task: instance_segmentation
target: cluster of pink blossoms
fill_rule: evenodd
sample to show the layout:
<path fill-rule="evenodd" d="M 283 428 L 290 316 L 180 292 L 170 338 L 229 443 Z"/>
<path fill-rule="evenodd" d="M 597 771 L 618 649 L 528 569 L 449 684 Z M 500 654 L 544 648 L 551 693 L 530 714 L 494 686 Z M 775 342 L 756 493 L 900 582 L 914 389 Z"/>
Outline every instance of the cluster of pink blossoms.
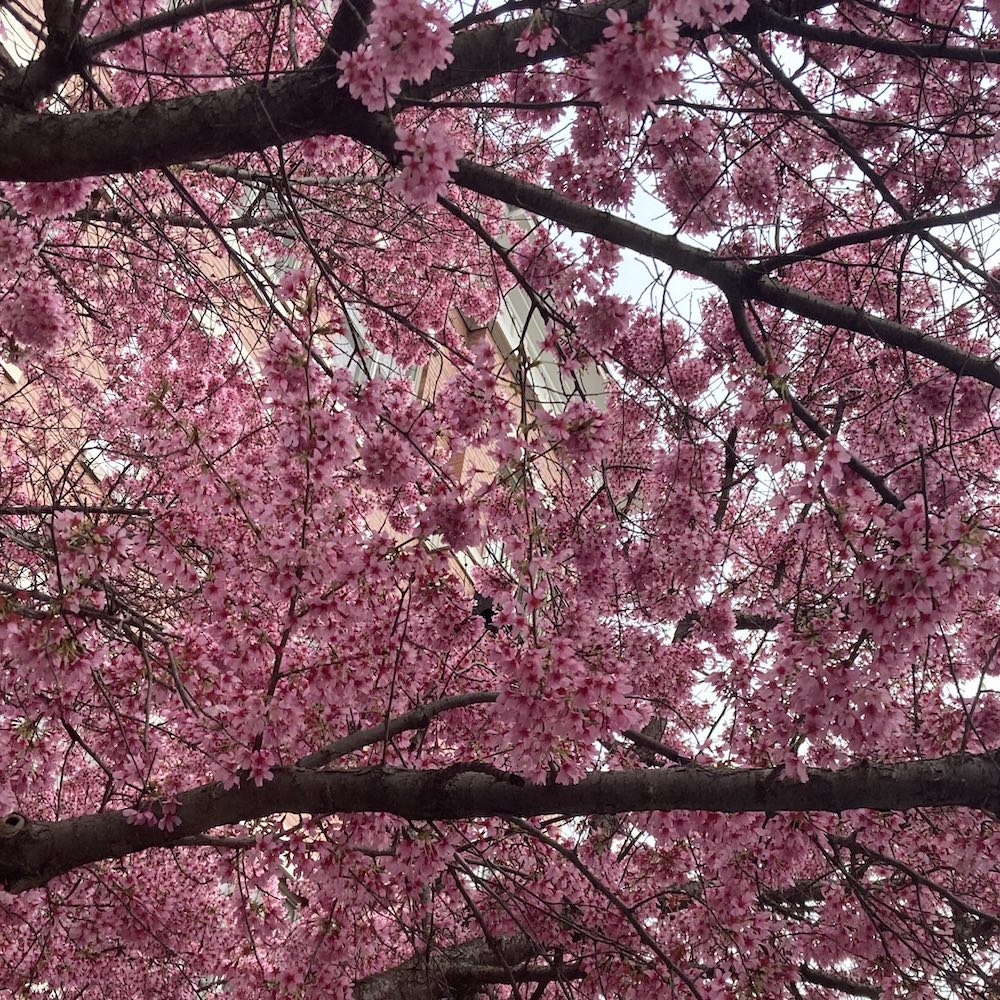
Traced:
<path fill-rule="evenodd" d="M 445 189 L 451 174 L 456 170 L 461 152 L 460 146 L 443 123 L 433 122 L 422 132 L 415 129 L 399 128 L 396 147 L 402 154 L 402 166 L 398 175 L 387 185 L 387 189 L 414 205 L 432 207 L 436 202 L 437 198 Z"/>
<path fill-rule="evenodd" d="M 592 302 L 581 302 L 577 308 L 577 341 L 588 350 L 598 355 L 617 346 L 628 333 L 629 313 L 628 304 L 618 296 L 596 293 Z"/>
<path fill-rule="evenodd" d="M 168 31 L 162 31 L 145 40 L 142 52 L 145 59 L 161 64 L 164 72 L 187 77 L 207 76 L 216 68 L 211 39 L 196 22 L 190 21 L 176 26 Z"/>
<path fill-rule="evenodd" d="M 179 828 L 182 822 L 177 813 L 179 803 L 175 797 L 164 800 L 159 800 L 155 803 L 145 803 L 135 809 L 127 808 L 122 811 L 123 816 L 128 824 L 134 826 L 146 826 L 159 829 L 167 832 L 171 832 Z"/>
<path fill-rule="evenodd" d="M 588 74 L 592 98 L 609 110 L 628 118 L 638 117 L 659 100 L 680 93 L 679 74 L 665 69 L 665 60 L 679 51 L 679 21 L 672 11 L 666 10 L 664 4 L 653 4 L 647 16 L 635 24 L 630 23 L 626 12 L 614 10 L 606 12 L 610 25 L 604 32 L 606 41 L 591 53 L 591 64 Z"/>
<path fill-rule="evenodd" d="M 715 150 L 720 138 L 705 118 L 678 114 L 667 114 L 658 118 L 647 131 L 647 147 L 654 171 L 657 193 L 678 220 L 683 219 L 687 232 L 700 233 L 715 229 L 728 212 L 729 192 L 722 180 L 721 168 Z"/>
<path fill-rule="evenodd" d="M 504 731 L 512 738 L 508 766 L 531 780 L 549 779 L 554 772 L 558 781 L 571 781 L 583 776 L 588 749 L 603 735 L 643 724 L 644 719 L 631 695 L 629 682 L 612 656 L 603 657 L 600 669 L 580 657 L 571 638 L 559 637 L 552 639 L 547 649 L 509 645 L 494 651 L 495 662 L 504 679 L 496 705 L 496 716 L 503 720 Z M 543 604 L 548 596 L 542 584 L 528 598 L 527 609 Z M 498 624 L 505 625 L 507 620 L 497 617 Z"/>
<path fill-rule="evenodd" d="M 374 5 L 367 42 L 357 49 L 341 56 L 336 67 L 341 71 L 339 86 L 348 86 L 351 96 L 362 102 L 369 111 L 383 110 L 401 92 L 403 80 L 424 83 L 436 69 L 445 69 L 453 59 L 450 49 L 452 38 L 447 20 L 440 11 L 417 0 L 381 0 Z"/>
<path fill-rule="evenodd" d="M 675 15 L 685 24 L 703 28 L 741 20 L 750 8 L 747 0 L 677 0 L 674 6 Z"/>
<path fill-rule="evenodd" d="M 521 33 L 515 50 L 520 53 L 525 53 L 530 57 L 534 57 L 539 51 L 546 51 L 555 43 L 556 33 L 553 26 L 537 21 L 534 17 L 530 26 Z"/>
<path fill-rule="evenodd" d="M 83 178 L 52 182 L 11 184 L 3 185 L 3 193 L 17 212 L 31 216 L 48 219 L 70 215 L 82 209 L 100 182 L 94 178 Z"/>
<path fill-rule="evenodd" d="M 13 265 L 23 264 L 30 258 L 34 243 L 31 231 L 9 219 L 1 219 L 0 224 L 0 262 L 8 273 Z"/>
<path fill-rule="evenodd" d="M 23 282 L 0 301 L 0 331 L 13 339 L 21 346 L 35 351 L 46 352 L 54 348 L 63 337 L 69 325 L 65 302 L 49 281 L 39 278 L 32 282 Z"/>
<path fill-rule="evenodd" d="M 458 551 L 477 545 L 481 539 L 481 527 L 476 506 L 465 503 L 461 497 L 442 489 L 427 499 L 424 510 L 420 513 L 418 521 L 421 531 L 426 535 L 440 534 L 453 550 Z"/>
<path fill-rule="evenodd" d="M 307 289 L 309 280 L 309 273 L 306 269 L 299 267 L 288 271 L 282 275 L 276 287 L 276 293 L 278 298 L 284 301 L 292 301 L 298 298 L 300 294 Z"/>
<path fill-rule="evenodd" d="M 600 411 L 588 402 L 575 400 L 556 416 L 551 416 L 543 411 L 538 412 L 537 418 L 540 428 L 566 455 L 581 465 L 597 464 L 613 439 L 613 426 Z"/>
<path fill-rule="evenodd" d="M 424 889 L 433 885 L 451 863 L 455 853 L 453 846 L 443 839 L 431 836 L 421 830 L 415 832 L 404 829 L 396 841 L 393 850 L 382 863 L 385 874 L 404 889 L 414 900 L 425 896 Z"/>

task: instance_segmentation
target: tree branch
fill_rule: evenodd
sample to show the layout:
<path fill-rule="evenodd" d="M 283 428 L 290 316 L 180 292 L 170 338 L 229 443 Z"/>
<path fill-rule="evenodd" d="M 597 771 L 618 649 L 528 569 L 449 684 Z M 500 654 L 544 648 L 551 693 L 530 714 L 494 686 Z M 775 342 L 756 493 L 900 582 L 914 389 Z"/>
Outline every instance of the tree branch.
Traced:
<path fill-rule="evenodd" d="M 519 975 L 520 970 L 513 968 L 538 955 L 539 949 L 526 935 L 518 935 L 492 944 L 479 940 L 468 941 L 439 950 L 428 956 L 418 955 L 396 966 L 357 982 L 354 992 L 355 1000 L 439 1000 L 455 996 L 457 987 L 472 987 L 495 982 L 510 983 L 512 973 L 516 981 L 538 978 L 536 970 L 525 970 L 525 977 Z"/>
<path fill-rule="evenodd" d="M 776 393 L 791 409 L 796 418 L 808 428 L 820 441 L 825 442 L 831 437 L 831 432 L 798 399 L 781 379 L 767 371 L 767 358 L 763 350 L 753 337 L 743 301 L 730 298 L 730 305 L 736 328 L 751 357 L 761 370 L 765 379 Z M 884 478 L 852 455 L 848 464 L 853 471 L 872 486 L 883 501 L 898 509 L 904 508 L 903 500 L 889 488 Z"/>
<path fill-rule="evenodd" d="M 335 71 L 317 63 L 270 82 L 133 107 L 67 115 L 39 114 L 11 111 L 0 117 L 0 180 L 49 180 L 129 171 L 259 149 L 318 134 L 340 134 L 361 142 L 395 160 L 395 131 L 388 117 L 367 112 L 336 84 Z M 490 168 L 463 159 L 454 177 L 458 185 L 530 211 L 579 232 L 599 237 L 713 283 L 727 296 L 764 302 L 816 322 L 854 332 L 936 362 L 952 372 L 1000 387 L 1000 369 L 991 358 L 973 355 L 921 331 L 848 305 L 831 301 L 762 275 L 758 269 L 713 254 Z M 432 96 L 516 68 L 531 60 L 515 50 L 514 40 L 525 23 L 523 19 L 498 26 L 489 25 L 461 35 L 455 40 L 455 62 L 423 87 L 406 91 L 404 97 Z M 606 8 L 600 4 L 575 9 L 563 43 L 585 49 L 597 42 L 605 22 L 595 16 Z M 633 17 L 646 8 L 643 2 L 621 6 Z M 490 59 L 480 50 L 492 38 Z M 552 48 L 534 61 L 554 57 Z"/>
<path fill-rule="evenodd" d="M 262 149 L 319 134 L 342 135 L 363 140 L 356 130 L 356 122 L 372 118 L 337 85 L 338 75 L 326 51 L 307 66 L 268 82 L 124 108 L 72 114 L 36 114 L 22 104 L 0 117 L 0 180 L 44 181 L 127 172 Z M 625 12 L 632 22 L 646 15 L 648 0 L 614 1 L 552 11 L 551 18 L 559 39 L 547 50 L 531 55 L 516 50 L 519 36 L 530 25 L 530 16 L 459 33 L 452 44 L 453 62 L 423 85 L 406 88 L 400 96 L 400 105 L 413 100 L 424 101 L 534 64 L 583 56 L 602 40 L 609 7 Z M 345 14 L 332 26 L 328 47 L 346 46 L 358 40 L 358 18 Z M 775 1 L 784 13 L 801 13 L 821 5 L 819 0 Z M 741 24 L 726 26 L 731 30 L 753 32 L 755 21 L 746 18 Z M 703 37 L 710 32 L 700 28 L 686 32 L 689 37 Z M 0 87 L 0 106 L 14 97 Z M 107 48 L 108 36 L 98 36 L 93 45 Z M 363 16 L 367 5 L 355 4 Z"/>
<path fill-rule="evenodd" d="M 262 149 L 319 134 L 340 134 L 358 139 L 356 122 L 373 118 L 338 85 L 332 50 L 354 44 L 362 37 L 367 4 L 343 4 L 335 19 L 324 52 L 304 68 L 268 82 L 130 107 L 66 115 L 33 113 L 29 108 L 39 96 L 38 86 L 27 87 L 27 75 L 41 72 L 41 57 L 24 69 L 25 79 L 0 89 L 0 109 L 5 98 L 15 109 L 0 117 L 0 180 L 52 180 L 126 172 Z M 531 56 L 516 51 L 518 37 L 529 24 L 530 18 L 476 28 L 455 37 L 452 65 L 434 75 L 426 85 L 404 91 L 403 98 L 427 99 L 536 63 L 585 53 L 599 41 L 607 24 L 605 13 L 610 3 L 584 5 L 559 17 L 560 41 L 546 52 Z M 646 13 L 647 0 L 613 4 L 634 19 Z M 61 168 L 47 161 L 54 157 L 65 160 Z"/>
<path fill-rule="evenodd" d="M 768 273 L 790 264 L 817 259 L 834 250 L 849 246 L 874 242 L 908 234 L 925 234 L 932 228 L 958 225 L 1000 214 L 1000 195 L 982 205 L 962 211 L 931 216 L 924 216 L 832 237 L 801 246 L 799 249 L 772 255 L 761 260 L 755 268 L 760 274 Z"/>
<path fill-rule="evenodd" d="M 881 995 L 881 990 L 877 987 L 862 983 L 843 976 L 834 974 L 803 964 L 800 968 L 799 972 L 803 981 L 812 985 L 835 990 L 851 995 L 877 1000 Z"/>
<path fill-rule="evenodd" d="M 764 3 L 751 3 L 751 15 L 762 30 L 775 30 L 791 36 L 838 46 L 848 47 L 913 59 L 935 59 L 983 64 L 1000 64 L 1000 49 L 982 47 L 974 45 L 958 45 L 943 43 L 926 43 L 896 39 L 891 37 L 875 37 L 862 32 L 833 29 L 809 23 L 780 12 L 771 5 Z"/>
<path fill-rule="evenodd" d="M 475 762 L 426 771 L 378 767 L 339 771 L 280 769 L 261 788 L 246 782 L 228 790 L 216 781 L 180 794 L 177 815 L 182 824 L 174 832 L 130 824 L 121 810 L 53 822 L 28 821 L 0 842 L 0 878 L 9 892 L 25 891 L 82 866 L 151 849 L 170 847 L 215 828 L 282 813 L 324 815 L 382 812 L 416 820 L 454 820 L 504 816 L 530 817 L 553 815 L 577 816 L 642 811 L 696 810 L 728 813 L 835 812 L 859 809 L 894 811 L 945 805 L 1000 812 L 1000 753 L 958 754 L 942 758 L 887 764 L 862 763 L 840 770 L 809 769 L 807 783 L 783 779 L 780 768 L 743 769 L 695 766 L 595 773 L 574 784 L 535 784 Z"/>
<path fill-rule="evenodd" d="M 386 741 L 406 731 L 426 728 L 434 717 L 444 712 L 463 707 L 496 702 L 498 692 L 470 692 L 470 693 L 447 696 L 417 707 L 389 721 L 356 731 L 299 760 L 296 766 L 307 769 L 324 767 L 338 758 L 376 743 Z"/>
<path fill-rule="evenodd" d="M 1000 368 L 991 358 L 974 355 L 919 330 L 869 313 L 851 305 L 834 302 L 764 276 L 754 267 L 710 253 L 679 240 L 567 198 L 551 190 L 506 175 L 493 169 L 462 159 L 455 178 L 460 185 L 557 222 L 578 233 L 586 233 L 611 242 L 713 283 L 728 297 L 763 302 L 825 325 L 851 331 L 924 357 L 959 375 L 1000 387 Z"/>
<path fill-rule="evenodd" d="M 270 0 L 192 0 L 194 1 L 155 14 L 140 18 L 92 37 L 86 45 L 86 53 L 89 59 L 139 36 L 160 30 L 176 27 L 189 20 L 218 12 L 245 9 L 259 3 L 270 2 Z"/>

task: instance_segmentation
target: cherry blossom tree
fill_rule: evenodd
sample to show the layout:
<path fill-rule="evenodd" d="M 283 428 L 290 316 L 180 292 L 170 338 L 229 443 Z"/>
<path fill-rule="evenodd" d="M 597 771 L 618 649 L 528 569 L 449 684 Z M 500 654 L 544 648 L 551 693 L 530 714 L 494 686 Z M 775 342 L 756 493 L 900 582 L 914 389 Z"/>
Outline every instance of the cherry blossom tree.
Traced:
<path fill-rule="evenodd" d="M 525 998 L 995 997 L 1000 986 L 1000 670 L 1000 434 L 992 421 L 1000 379 L 999 8 L 920 0 L 614 0 L 596 3 L 387 0 L 3 0 L 0 99 L 0 986 L 11 997 Z"/>

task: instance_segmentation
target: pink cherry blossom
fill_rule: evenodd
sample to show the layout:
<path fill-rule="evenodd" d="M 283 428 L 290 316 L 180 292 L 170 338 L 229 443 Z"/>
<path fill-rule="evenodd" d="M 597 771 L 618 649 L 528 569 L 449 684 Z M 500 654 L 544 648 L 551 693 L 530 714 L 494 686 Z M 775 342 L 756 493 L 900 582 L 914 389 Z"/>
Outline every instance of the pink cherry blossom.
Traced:
<path fill-rule="evenodd" d="M 13 339 L 20 345 L 30 351 L 45 352 L 53 350 L 68 332 L 70 328 L 70 318 L 64 301 L 50 283 L 42 278 L 35 281 L 27 281 L 9 291 L 0 301 L 0 331 Z"/>
<path fill-rule="evenodd" d="M 341 74 L 339 85 L 348 87 L 352 97 L 359 99 L 370 110 L 380 110 L 392 103 L 405 80 L 420 84 L 426 81 L 434 71 L 446 68 L 452 60 L 450 30 L 444 17 L 435 7 L 426 5 L 419 0 L 376 0 L 370 23 L 367 42 L 354 51 L 342 55 L 337 64 Z"/>
<path fill-rule="evenodd" d="M 396 148 L 402 155 L 402 164 L 398 175 L 387 185 L 388 189 L 415 206 L 430 206 L 435 204 L 439 195 L 444 193 L 451 176 L 457 168 L 461 152 L 461 146 L 445 126 L 435 123 L 423 130 L 405 128 L 399 129 Z"/>
<path fill-rule="evenodd" d="M 280 298 L 287 300 L 294 300 L 305 289 L 308 283 L 308 271 L 303 268 L 293 268 L 282 275 L 277 286 L 277 292 Z"/>
<path fill-rule="evenodd" d="M 543 24 L 536 27 L 532 24 L 521 33 L 515 50 L 524 53 L 531 57 L 535 56 L 539 52 L 543 52 L 550 48 L 556 41 L 556 32 L 550 24 Z"/>
<path fill-rule="evenodd" d="M 87 204 L 91 194 L 99 185 L 100 181 L 94 177 L 55 182 L 13 184 L 3 185 L 4 191 L 12 206 L 18 211 L 27 215 L 45 219 L 51 219 L 74 213 L 82 209 Z"/>

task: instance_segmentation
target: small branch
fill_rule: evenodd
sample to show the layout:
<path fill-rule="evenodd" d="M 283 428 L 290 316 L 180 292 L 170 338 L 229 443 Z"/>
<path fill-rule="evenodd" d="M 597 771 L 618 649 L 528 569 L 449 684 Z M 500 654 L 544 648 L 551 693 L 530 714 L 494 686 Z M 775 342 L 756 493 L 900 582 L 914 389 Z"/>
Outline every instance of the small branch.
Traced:
<path fill-rule="evenodd" d="M 959 225 L 1000 213 L 1000 199 L 995 198 L 986 204 L 960 212 L 916 218 L 833 237 L 805 245 L 799 249 L 763 258 L 753 269 L 762 275 L 787 265 L 816 259 L 834 250 L 849 246 L 892 238 L 899 235 L 924 234 L 931 228 Z"/>
<path fill-rule="evenodd" d="M 904 222 L 913 222 L 914 215 L 894 194 L 883 177 L 831 119 L 817 109 L 792 79 L 788 77 L 766 52 L 758 38 L 750 38 L 750 44 L 760 64 L 792 98 L 804 113 L 848 158 L 869 181 L 884 203 L 891 207 Z M 951 246 L 927 231 L 925 227 L 919 227 L 916 231 L 917 235 L 940 255 L 959 268 L 970 271 L 986 281 L 991 280 L 991 275 L 983 269 L 973 265 Z"/>
<path fill-rule="evenodd" d="M 487 245 L 501 260 L 504 266 L 528 297 L 534 309 L 536 309 L 544 320 L 556 318 L 555 314 L 512 260 L 510 250 L 506 248 L 473 216 L 466 212 L 458 204 L 443 196 L 439 196 L 438 201 L 448 212 L 461 221 Z"/>
<path fill-rule="evenodd" d="M 755 2 L 751 4 L 751 16 L 761 28 L 781 31 L 789 36 L 831 44 L 837 47 L 848 47 L 898 56 L 914 60 L 921 59 L 955 61 L 979 64 L 1000 64 L 1000 49 L 968 45 L 954 45 L 899 40 L 889 37 L 877 37 L 860 32 L 833 29 L 781 13 L 767 3 Z"/>
<path fill-rule="evenodd" d="M 205 846 L 223 849 L 231 849 L 240 850 L 252 848 L 257 845 L 257 839 L 250 837 L 231 837 L 212 835 L 197 835 L 183 838 L 176 841 L 177 846 Z"/>
<path fill-rule="evenodd" d="M 643 923 L 636 917 L 632 907 L 626 906 L 619 896 L 579 859 L 575 851 L 569 849 L 531 824 L 520 819 L 508 817 L 507 821 L 514 827 L 521 830 L 559 854 L 583 875 L 585 879 L 619 911 L 633 929 L 638 937 L 685 986 L 696 1000 L 702 1000 L 702 994 L 692 979 L 668 956 Z"/>
<path fill-rule="evenodd" d="M 640 732 L 631 729 L 623 732 L 623 736 L 638 746 L 657 754 L 677 764 L 691 764 L 692 758 L 684 755 L 672 748 Z"/>
<path fill-rule="evenodd" d="M 159 30 L 176 27 L 189 20 L 215 13 L 230 10 L 242 10 L 253 6 L 263 0 L 195 0 L 195 2 L 182 5 L 170 10 L 145 17 L 92 37 L 86 45 L 86 54 L 88 59 L 92 59 L 97 55 L 137 37 Z"/>
<path fill-rule="evenodd" d="M 744 303 L 740 299 L 730 298 L 729 302 L 737 329 L 751 357 L 760 367 L 765 378 L 780 398 L 788 404 L 794 414 L 819 440 L 824 442 L 832 436 L 830 431 L 799 401 L 786 385 L 768 371 L 768 358 L 753 336 L 747 317 Z M 905 507 L 902 499 L 886 485 L 885 479 L 856 458 L 852 456 L 848 464 L 855 473 L 870 484 L 884 501 L 897 509 Z"/>
<path fill-rule="evenodd" d="M 738 458 L 736 447 L 738 428 L 734 426 L 730 431 L 725 442 L 725 450 L 724 473 L 720 489 L 720 495 L 714 521 L 714 525 L 716 529 L 720 528 L 724 520 L 729 505 L 732 488 L 736 482 L 736 467 Z"/>
<path fill-rule="evenodd" d="M 150 517 L 151 513 L 148 509 L 134 507 L 111 505 L 65 504 L 42 505 L 29 504 L 5 504 L 0 506 L 0 516 L 48 516 L 60 513 L 80 513 L 90 515 L 101 515 L 135 517 Z"/>
<path fill-rule="evenodd" d="M 384 742 L 406 731 L 426 728 L 433 718 L 445 712 L 464 707 L 495 702 L 498 696 L 498 692 L 472 692 L 464 694 L 447 696 L 411 710 L 391 720 L 354 732 L 299 760 L 295 766 L 308 769 L 321 768 L 348 754 L 375 744 Z"/>
<path fill-rule="evenodd" d="M 903 874 L 915 884 L 922 886 L 944 898 L 955 911 L 967 913 L 985 924 L 1000 927 L 1000 914 L 991 913 L 970 905 L 945 887 L 921 874 L 908 865 L 862 845 L 853 838 L 845 838 L 828 835 L 828 839 L 832 846 L 860 855 L 876 865 L 890 868 Z"/>
<path fill-rule="evenodd" d="M 798 970 L 803 981 L 812 985 L 835 990 L 848 994 L 873 1000 L 879 1000 L 881 993 L 880 988 L 856 981 L 849 978 L 820 970 L 803 963 Z"/>
<path fill-rule="evenodd" d="M 780 616 L 736 612 L 735 617 L 735 628 L 738 630 L 757 630 L 768 631 L 780 624 L 781 620 Z"/>
<path fill-rule="evenodd" d="M 86 755 L 92 759 L 110 780 L 114 781 L 114 774 L 112 769 L 94 749 L 90 747 L 77 730 L 71 723 L 62 717 L 61 722 L 72 743 L 78 744 L 82 749 Z"/>

